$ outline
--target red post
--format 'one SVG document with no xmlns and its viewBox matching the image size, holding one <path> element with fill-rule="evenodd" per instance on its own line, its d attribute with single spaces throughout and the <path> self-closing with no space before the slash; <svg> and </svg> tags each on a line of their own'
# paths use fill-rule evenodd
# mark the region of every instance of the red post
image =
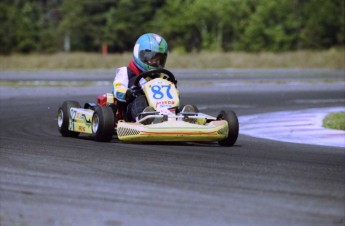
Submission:
<svg viewBox="0 0 345 226">
<path fill-rule="evenodd" d="M 105 56 L 108 54 L 108 47 L 107 43 L 103 43 L 102 46 L 102 55 Z"/>
</svg>

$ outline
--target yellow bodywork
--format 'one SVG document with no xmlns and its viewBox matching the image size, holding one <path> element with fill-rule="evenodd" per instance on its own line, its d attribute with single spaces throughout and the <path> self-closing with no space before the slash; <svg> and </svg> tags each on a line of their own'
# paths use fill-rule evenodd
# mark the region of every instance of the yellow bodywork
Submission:
<svg viewBox="0 0 345 226">
<path fill-rule="evenodd" d="M 179 93 L 174 84 L 171 82 L 165 79 L 159 78 L 147 82 L 143 88 L 144 93 L 147 98 L 148 104 L 153 107 L 158 111 L 162 108 L 166 108 L 177 107 L 179 106 Z"/>
<path fill-rule="evenodd" d="M 88 134 L 92 134 L 91 124 L 92 118 L 94 111 L 86 109 L 78 108 L 71 108 L 70 110 L 69 129 L 71 131 L 79 132 Z"/>
<path fill-rule="evenodd" d="M 228 124 L 225 120 L 217 121 L 213 121 L 204 125 L 190 123 L 182 121 L 169 121 L 171 120 L 155 124 L 145 125 L 138 123 L 132 123 L 121 121 L 119 121 L 117 128 L 117 134 L 119 139 L 123 141 L 134 142 L 147 142 L 154 141 L 159 142 L 168 141 L 204 141 L 206 142 L 224 140 L 228 135 Z"/>
</svg>

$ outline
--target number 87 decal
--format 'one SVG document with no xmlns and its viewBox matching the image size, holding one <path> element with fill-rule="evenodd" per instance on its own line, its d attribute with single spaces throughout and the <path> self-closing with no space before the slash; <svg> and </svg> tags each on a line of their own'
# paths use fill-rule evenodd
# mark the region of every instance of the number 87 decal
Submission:
<svg viewBox="0 0 345 226">
<path fill-rule="evenodd" d="M 157 86 L 159 85 L 155 85 L 151 87 L 151 91 L 153 92 L 153 98 L 156 99 L 162 99 L 165 95 L 166 94 L 169 99 L 173 99 L 173 98 L 170 92 L 171 86 L 169 85 L 165 85 Z M 165 93 L 164 95 L 164 91 L 165 89 Z"/>
</svg>

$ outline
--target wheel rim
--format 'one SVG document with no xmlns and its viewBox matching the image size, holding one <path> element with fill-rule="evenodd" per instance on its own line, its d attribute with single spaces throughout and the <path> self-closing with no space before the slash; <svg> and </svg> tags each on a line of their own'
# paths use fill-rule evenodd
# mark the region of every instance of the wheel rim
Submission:
<svg viewBox="0 0 345 226">
<path fill-rule="evenodd" d="M 99 118 L 97 114 L 96 113 L 93 117 L 92 124 L 92 129 L 95 134 L 98 130 L 99 126 Z"/>
<path fill-rule="evenodd" d="M 62 127 L 63 121 L 63 111 L 60 109 L 58 112 L 57 121 L 59 129 L 60 128 Z"/>
</svg>

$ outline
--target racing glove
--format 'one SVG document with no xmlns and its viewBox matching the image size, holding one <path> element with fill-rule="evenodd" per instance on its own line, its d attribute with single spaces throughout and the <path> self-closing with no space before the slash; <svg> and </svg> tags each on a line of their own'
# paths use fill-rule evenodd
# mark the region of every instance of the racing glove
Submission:
<svg viewBox="0 0 345 226">
<path fill-rule="evenodd" d="M 132 102 L 136 97 L 137 96 L 135 92 L 131 91 L 133 90 L 128 88 L 125 95 L 125 99 L 127 103 Z"/>
</svg>

